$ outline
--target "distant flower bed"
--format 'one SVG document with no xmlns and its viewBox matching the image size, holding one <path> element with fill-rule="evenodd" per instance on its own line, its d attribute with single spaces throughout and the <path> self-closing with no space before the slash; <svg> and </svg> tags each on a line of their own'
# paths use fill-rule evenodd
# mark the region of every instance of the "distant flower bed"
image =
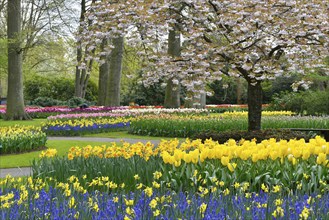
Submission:
<svg viewBox="0 0 329 220">
<path fill-rule="evenodd" d="M 42 129 L 47 135 L 58 136 L 76 136 L 87 133 L 98 133 L 116 130 L 120 130 L 125 129 L 130 126 L 130 119 L 123 117 L 118 117 L 114 118 L 79 118 L 75 120 L 50 120 L 43 124 L 42 125 Z"/>
<path fill-rule="evenodd" d="M 214 105 L 208 104 L 210 105 L 206 105 L 206 107 L 210 112 L 215 113 L 221 113 L 229 111 L 247 111 L 248 109 L 248 105 L 246 104 L 226 104 Z M 263 104 L 262 107 L 263 110 L 265 110 L 267 109 L 269 105 L 267 104 Z"/>
<path fill-rule="evenodd" d="M 165 137 L 191 137 L 196 134 L 201 132 L 210 131 L 216 132 L 229 131 L 247 130 L 248 127 L 247 112 L 227 112 L 215 116 L 211 115 L 210 116 L 198 115 L 171 115 L 167 114 L 153 115 L 149 115 L 138 117 L 133 122 L 130 127 L 129 132 L 134 134 Z M 262 128 L 265 129 L 294 128 L 320 128 L 329 129 L 329 117 L 318 117 L 312 116 L 313 117 L 289 116 L 292 112 L 281 111 L 277 112 L 264 111 L 262 119 Z"/>
<path fill-rule="evenodd" d="M 46 118 L 52 115 L 62 114 L 73 113 L 95 112 L 108 112 L 113 110 L 122 109 L 129 109 L 129 107 L 128 106 L 114 107 L 107 107 L 99 106 L 101 107 L 93 106 L 86 108 L 71 108 L 63 106 L 59 106 L 57 107 L 26 107 L 25 111 L 33 118 Z M 3 117 L 6 112 L 6 109 L 0 109 L 0 118 L 4 118 Z"/>
<path fill-rule="evenodd" d="M 110 112 L 91 113 L 87 113 L 65 114 L 61 114 L 53 116 L 50 116 L 46 119 L 51 120 L 65 120 L 72 119 L 93 118 L 108 118 L 132 116 L 147 115 L 149 114 L 154 115 L 158 115 L 163 113 L 170 114 L 184 115 L 185 114 L 197 114 L 195 115 L 203 114 L 207 114 L 209 110 L 203 109 L 192 109 L 194 108 L 186 109 L 175 109 L 153 108 L 147 108 L 145 109 L 115 109 Z"/>
<path fill-rule="evenodd" d="M 46 134 L 40 130 L 41 128 L 30 126 L 15 126 L 11 127 L 0 127 L 0 146 L 1 144 L 0 153 L 2 154 L 13 153 L 17 153 L 29 151 L 37 148 L 45 146 L 47 139 Z"/>
</svg>

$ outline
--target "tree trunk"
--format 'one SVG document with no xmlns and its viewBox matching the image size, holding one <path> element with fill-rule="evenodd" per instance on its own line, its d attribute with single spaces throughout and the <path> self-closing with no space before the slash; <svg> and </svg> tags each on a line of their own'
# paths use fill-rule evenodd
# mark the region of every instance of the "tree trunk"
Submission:
<svg viewBox="0 0 329 220">
<path fill-rule="evenodd" d="M 165 95 L 164 106 L 167 108 L 179 108 L 181 104 L 180 101 L 180 85 L 174 85 L 172 79 L 167 80 L 167 85 Z M 179 29 L 177 25 L 173 28 L 175 29 L 169 31 L 168 42 L 168 54 L 172 56 L 173 57 L 177 57 L 181 55 L 181 38 Z"/>
<path fill-rule="evenodd" d="M 180 85 L 174 85 L 172 79 L 171 79 L 167 81 L 167 84 L 165 94 L 164 107 L 167 108 L 179 108 L 180 106 Z"/>
<path fill-rule="evenodd" d="M 102 58 L 100 59 L 104 61 L 104 63 L 100 65 L 99 69 L 99 73 L 98 92 L 98 105 L 101 106 L 105 106 L 105 102 L 106 98 L 108 80 L 109 76 L 110 64 L 109 65 L 110 59 L 109 61 L 110 57 L 109 55 L 104 55 L 100 57 Z M 107 44 L 107 40 L 105 39 L 103 39 L 101 46 L 101 48 L 102 52 L 105 48 Z"/>
<path fill-rule="evenodd" d="M 8 3 L 8 16 L 7 25 L 8 47 L 8 84 L 7 103 L 6 120 L 24 120 L 29 118 L 25 111 L 23 91 L 23 84 L 22 61 L 22 52 L 20 36 L 21 32 L 21 0 L 9 0 Z"/>
<path fill-rule="evenodd" d="M 190 100 L 186 100 L 184 104 L 184 107 L 187 108 L 193 108 L 202 109 L 206 107 L 206 93 L 200 93 L 200 97 L 198 98 L 196 98 L 193 96 L 194 97 Z"/>
<path fill-rule="evenodd" d="M 114 47 L 111 52 L 110 57 L 110 68 L 108 80 L 106 97 L 105 101 L 105 105 L 108 106 L 120 106 L 120 85 L 122 68 L 123 54 L 124 39 L 123 37 L 120 37 L 113 39 L 113 43 Z"/>
<path fill-rule="evenodd" d="M 262 87 L 260 82 L 258 82 L 254 85 L 252 85 L 249 81 L 248 84 L 248 94 L 247 92 L 248 98 L 248 131 L 260 130 L 261 128 L 261 121 L 262 103 Z"/>
<path fill-rule="evenodd" d="M 242 88 L 241 79 L 239 78 L 236 79 L 237 87 L 236 91 L 237 97 L 237 104 L 242 104 L 242 99 L 241 101 L 242 93 Z"/>
<path fill-rule="evenodd" d="M 92 69 L 93 61 L 93 60 L 87 61 L 83 58 L 83 54 L 84 52 L 84 57 L 87 57 L 91 52 L 92 54 L 95 52 L 95 48 L 92 52 L 87 51 L 87 45 L 83 52 L 81 41 L 82 40 L 78 40 L 77 45 L 77 61 L 75 81 L 75 96 L 83 98 L 85 97 L 87 87 L 90 76 L 90 73 Z M 86 2 L 85 0 L 81 0 L 81 6 L 80 23 L 84 22 L 85 20 L 86 6 Z M 79 69 L 79 65 L 81 64 L 82 60 L 84 60 L 85 66 L 83 69 Z M 80 26 L 79 29 L 78 34 L 81 35 L 83 30 L 83 26 Z M 90 25 L 92 21 L 90 19 L 87 24 Z M 96 0 L 92 0 L 92 4 L 93 4 L 97 1 Z"/>
</svg>

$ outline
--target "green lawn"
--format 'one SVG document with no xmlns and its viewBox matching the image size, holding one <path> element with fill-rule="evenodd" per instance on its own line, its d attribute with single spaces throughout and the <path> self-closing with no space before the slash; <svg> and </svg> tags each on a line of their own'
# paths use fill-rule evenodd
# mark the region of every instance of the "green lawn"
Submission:
<svg viewBox="0 0 329 220">
<path fill-rule="evenodd" d="M 30 125 L 37 126 L 41 126 L 42 121 L 43 122 L 46 122 L 46 119 L 37 119 L 22 121 L 6 121 L 2 119 L 0 119 L 0 127 L 5 127 L 17 125 L 26 126 Z"/>
<path fill-rule="evenodd" d="M 0 168 L 4 168 L 23 167 L 30 166 L 33 159 L 37 159 L 41 151 L 36 151 L 34 152 L 1 156 L 0 157 Z M 54 148 L 58 150 L 58 155 L 66 155 L 70 147 L 75 146 L 79 146 L 84 147 L 82 146 L 90 145 L 94 146 L 96 145 L 109 144 L 102 142 L 78 141 L 56 140 L 48 140 L 46 146 L 50 148 Z M 161 140 L 163 139 L 168 140 L 174 138 L 162 137 L 158 137 L 142 136 L 130 134 L 126 131 L 120 131 L 116 132 L 109 132 L 105 133 L 93 134 L 84 135 L 83 137 L 92 137 L 113 138 L 117 138 L 119 142 L 123 138 L 137 139 L 146 140 Z M 40 126 L 42 122 L 46 122 L 46 119 L 33 119 L 35 120 L 23 121 L 8 121 L 0 120 L 0 127 L 3 126 L 25 125 L 29 125 Z M 186 140 L 181 138 L 178 140 Z"/>
<path fill-rule="evenodd" d="M 111 138 L 118 138 L 116 139 L 125 138 L 135 139 L 150 140 L 160 140 L 164 139 L 166 140 L 175 139 L 171 137 L 157 137 L 145 136 L 130 134 L 126 131 L 119 131 L 117 132 L 112 132 L 93 134 L 87 134 L 82 136 L 85 137 L 94 137 Z M 180 140 L 185 140 L 185 138 L 177 138 Z"/>
<path fill-rule="evenodd" d="M 30 166 L 33 159 L 37 159 L 38 158 L 41 151 L 36 151 L 34 152 L 18 154 L 14 154 L 10 155 L 0 156 L 0 168 L 4 168 L 23 167 Z M 58 155 L 66 155 L 70 147 L 74 146 L 78 146 L 83 147 L 89 145 L 95 146 L 98 145 L 107 144 L 109 143 L 101 142 L 79 141 L 56 140 L 55 140 L 48 140 L 46 146 L 50 148 L 54 148 L 58 150 Z"/>
</svg>

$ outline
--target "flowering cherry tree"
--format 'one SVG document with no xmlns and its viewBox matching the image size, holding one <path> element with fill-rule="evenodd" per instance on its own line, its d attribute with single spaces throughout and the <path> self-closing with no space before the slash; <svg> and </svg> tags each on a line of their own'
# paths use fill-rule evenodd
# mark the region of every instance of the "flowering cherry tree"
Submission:
<svg viewBox="0 0 329 220">
<path fill-rule="evenodd" d="M 145 59 L 144 76 L 144 84 L 148 85 L 164 79 L 170 79 L 173 84 L 184 86 L 191 98 L 199 96 L 206 93 L 205 88 L 206 83 L 220 78 L 224 75 L 243 78 L 248 82 L 248 114 L 249 130 L 257 130 L 261 128 L 262 81 L 275 78 L 282 75 L 288 75 L 293 72 L 306 74 L 305 69 L 320 68 L 329 73 L 323 64 L 323 57 L 328 56 L 329 16 L 329 5 L 328 1 L 314 0 L 309 1 L 279 0 L 238 0 L 234 1 L 216 0 L 178 0 L 144 1 L 131 0 L 121 4 L 100 3 L 89 17 L 94 19 L 94 29 L 87 30 L 85 34 L 85 43 L 95 47 L 101 38 L 115 35 L 126 36 L 128 43 L 141 47 L 139 55 Z M 179 31 L 178 37 L 182 37 L 181 50 L 179 56 L 171 56 L 167 51 L 168 44 L 166 37 L 170 31 Z M 178 26 L 179 30 L 173 29 Z"/>
</svg>

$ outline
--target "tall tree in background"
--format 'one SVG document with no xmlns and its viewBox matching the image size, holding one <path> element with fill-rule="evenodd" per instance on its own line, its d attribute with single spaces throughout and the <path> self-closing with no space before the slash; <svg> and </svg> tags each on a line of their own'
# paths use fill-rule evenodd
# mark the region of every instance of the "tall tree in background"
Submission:
<svg viewBox="0 0 329 220">
<path fill-rule="evenodd" d="M 106 95 L 105 104 L 107 106 L 120 106 L 120 85 L 122 69 L 123 54 L 124 42 L 124 38 L 122 37 L 118 37 L 113 39 L 113 43 L 112 43 L 114 47 L 111 52 L 110 57 L 109 71 L 109 75 L 107 83 Z"/>
<path fill-rule="evenodd" d="M 23 91 L 23 83 L 22 60 L 22 55 L 23 51 L 21 47 L 21 0 L 10 0 L 8 3 L 8 16 L 7 25 L 8 47 L 8 84 L 7 103 L 6 120 L 21 120 L 29 118 L 25 111 Z"/>
<path fill-rule="evenodd" d="M 88 82 L 90 78 L 90 73 L 92 69 L 93 63 L 93 59 L 87 60 L 86 61 L 86 57 L 90 56 L 94 53 L 96 48 L 94 47 L 88 47 L 88 45 L 83 45 L 81 41 L 82 36 L 81 36 L 86 28 L 91 25 L 91 19 L 85 17 L 87 10 L 86 11 L 87 6 L 87 2 L 89 2 L 85 0 L 81 0 L 81 5 L 80 20 L 78 32 L 77 49 L 77 63 L 75 75 L 75 96 L 83 98 L 85 97 L 86 89 Z M 92 0 L 91 3 L 92 5 L 95 4 L 96 0 Z"/>
<path fill-rule="evenodd" d="M 164 106 L 167 108 L 179 108 L 181 104 L 180 101 L 180 84 L 178 80 L 173 78 L 168 79 L 166 87 L 165 94 Z M 181 34 L 180 30 L 179 23 L 176 23 L 169 32 L 168 39 L 168 55 L 172 56 L 173 58 L 174 59 L 181 56 Z"/>
</svg>

